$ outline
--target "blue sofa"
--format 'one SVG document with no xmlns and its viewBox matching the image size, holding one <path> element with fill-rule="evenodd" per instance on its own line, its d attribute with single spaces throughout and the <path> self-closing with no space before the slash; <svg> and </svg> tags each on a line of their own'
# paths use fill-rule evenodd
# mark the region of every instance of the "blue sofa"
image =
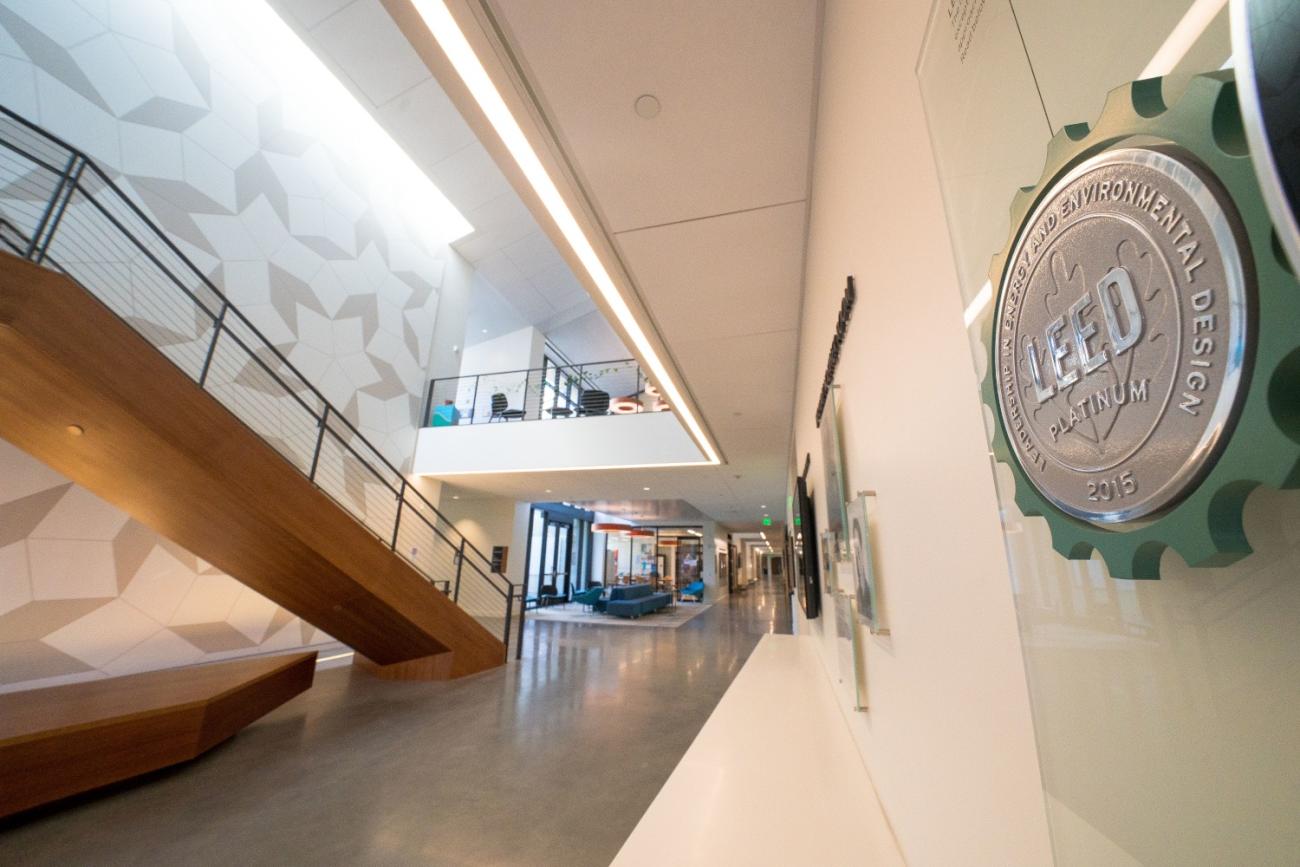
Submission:
<svg viewBox="0 0 1300 867">
<path fill-rule="evenodd" d="M 609 596 L 604 602 L 604 611 L 615 616 L 636 618 L 644 614 L 652 612 L 669 605 L 672 600 L 671 593 L 655 593 L 649 583 L 610 587 Z"/>
</svg>

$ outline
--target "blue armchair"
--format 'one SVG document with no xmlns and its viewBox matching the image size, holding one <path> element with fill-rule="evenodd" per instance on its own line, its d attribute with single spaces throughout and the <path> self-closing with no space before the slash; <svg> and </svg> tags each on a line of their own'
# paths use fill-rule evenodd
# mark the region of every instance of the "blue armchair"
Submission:
<svg viewBox="0 0 1300 867">
<path fill-rule="evenodd" d="M 593 609 L 597 601 L 601 598 L 603 591 L 603 587 L 594 587 L 587 590 L 574 594 L 570 601 L 584 606 L 589 609 Z"/>
<path fill-rule="evenodd" d="M 679 599 L 684 600 L 689 597 L 698 602 L 702 602 L 704 593 L 705 585 L 703 581 L 696 581 L 684 587 L 679 591 Z"/>
</svg>

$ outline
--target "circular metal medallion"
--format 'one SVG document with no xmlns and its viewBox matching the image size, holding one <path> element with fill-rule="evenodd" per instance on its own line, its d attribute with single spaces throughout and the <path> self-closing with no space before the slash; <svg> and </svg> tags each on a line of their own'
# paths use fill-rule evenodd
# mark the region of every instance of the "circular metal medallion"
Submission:
<svg viewBox="0 0 1300 867">
<path fill-rule="evenodd" d="M 1215 181 L 1175 150 L 1134 147 L 1106 151 L 1076 166 L 1051 188 L 1023 225 L 1002 277 L 993 338 L 997 395 L 1002 424 L 1020 465 L 1043 496 L 1068 514 L 1099 524 L 1118 524 L 1151 515 L 1179 502 L 1209 470 L 1232 424 L 1246 364 L 1250 308 L 1235 212 Z"/>
</svg>

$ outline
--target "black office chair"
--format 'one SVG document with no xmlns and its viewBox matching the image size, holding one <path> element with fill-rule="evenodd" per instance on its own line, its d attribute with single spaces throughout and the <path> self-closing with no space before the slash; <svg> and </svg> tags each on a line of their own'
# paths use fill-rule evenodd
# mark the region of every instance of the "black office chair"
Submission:
<svg viewBox="0 0 1300 867">
<path fill-rule="evenodd" d="M 603 415 L 608 414 L 611 400 L 608 392 L 601 390 L 582 390 L 577 411 L 579 415 Z"/>
<path fill-rule="evenodd" d="M 524 416 L 524 410 L 520 409 L 513 409 L 509 408 L 509 401 L 505 394 L 501 393 L 492 394 L 491 401 L 491 414 L 489 420 L 490 422 L 499 419 L 508 421 L 509 420 L 522 419 Z"/>
</svg>

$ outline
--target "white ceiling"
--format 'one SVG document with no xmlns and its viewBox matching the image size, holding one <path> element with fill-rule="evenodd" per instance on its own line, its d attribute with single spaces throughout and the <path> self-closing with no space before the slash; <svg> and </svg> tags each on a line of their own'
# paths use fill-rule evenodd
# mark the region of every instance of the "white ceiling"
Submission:
<svg viewBox="0 0 1300 867">
<path fill-rule="evenodd" d="M 768 0 L 757 15 L 752 0 L 664 0 L 654 3 L 567 0 L 558 4 L 529 0 L 488 0 L 551 124 L 727 459 L 723 467 L 657 471 L 671 480 L 672 494 L 731 525 L 757 524 L 764 504 L 781 508 L 786 488 L 802 278 L 817 48 L 817 0 Z M 641 94 L 653 94 L 662 106 L 659 115 L 647 120 L 632 107 Z"/>
<path fill-rule="evenodd" d="M 517 313 L 517 317 L 491 315 L 500 305 L 487 298 L 470 333 L 481 336 L 482 327 L 489 328 L 489 338 L 519 327 L 518 317 L 546 332 L 595 309 L 593 302 L 383 6 L 378 0 L 269 0 L 279 13 L 388 131 L 475 228 L 474 232 L 453 245 Z"/>
<path fill-rule="evenodd" d="M 713 519 L 684 500 L 652 500 L 642 499 L 620 501 L 598 500 L 577 502 L 573 505 L 617 519 L 635 523 L 658 522 L 670 522 L 693 525 L 698 525 Z"/>
<path fill-rule="evenodd" d="M 805 199 L 814 69 L 817 3 L 813 0 L 767 0 L 759 6 L 751 0 L 659 0 L 652 2 L 489 0 L 511 39 L 606 219 L 607 228 L 615 233 Z M 640 94 L 654 94 L 663 108 L 658 117 L 646 120 L 632 109 Z"/>
</svg>

